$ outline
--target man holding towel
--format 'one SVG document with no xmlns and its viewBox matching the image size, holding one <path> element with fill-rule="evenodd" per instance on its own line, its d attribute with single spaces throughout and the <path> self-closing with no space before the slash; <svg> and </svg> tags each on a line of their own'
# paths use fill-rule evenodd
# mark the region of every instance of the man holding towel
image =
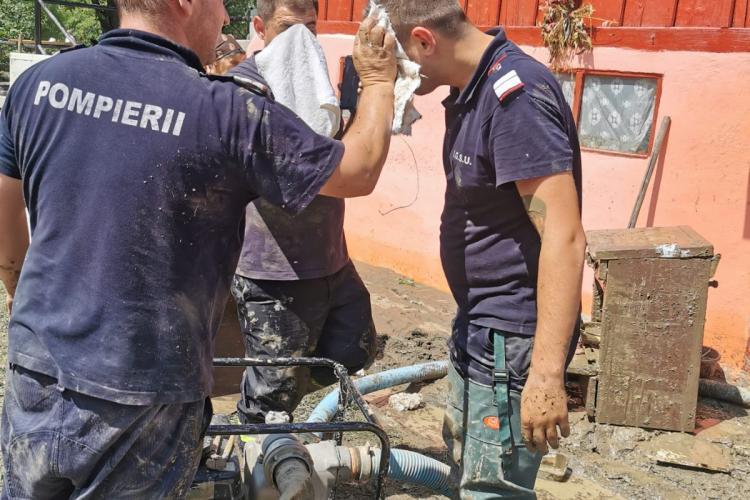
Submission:
<svg viewBox="0 0 750 500">
<path fill-rule="evenodd" d="M 382 0 L 408 57 L 421 66 L 422 84 L 417 94 L 426 94 L 445 84 L 452 88 L 445 102 L 446 120 L 444 163 L 447 185 L 441 228 L 441 256 L 445 273 L 458 306 L 451 343 L 452 368 L 444 431 L 458 477 L 462 499 L 534 498 L 534 483 L 542 454 L 569 433 L 564 371 L 579 313 L 585 238 L 580 221 L 581 161 L 575 122 L 558 84 L 548 69 L 521 51 L 500 28 L 484 33 L 471 24 L 456 0 Z"/>
<path fill-rule="evenodd" d="M 369 293 L 349 257 L 343 229 L 345 204 L 342 199 L 319 196 L 295 218 L 262 199 L 248 205 L 244 246 L 232 287 L 248 356 L 278 357 L 305 356 L 329 358 L 342 363 L 353 373 L 369 366 L 374 358 L 376 346 Z M 327 134 L 340 128 L 340 115 L 334 113 L 326 125 L 315 119 L 304 106 L 314 103 L 319 107 L 329 103 L 318 87 L 327 85 L 330 98 L 334 97 L 322 51 L 312 35 L 316 30 L 318 1 L 313 0 L 259 0 L 253 26 L 267 48 L 241 63 L 229 73 L 259 80 L 264 78 L 272 91 L 277 90 L 276 100 L 288 105 L 320 133 Z M 269 411 L 292 413 L 304 395 L 336 381 L 329 369 L 300 367 L 288 369 L 249 367 L 243 376 L 242 395 L 238 408 L 241 420 L 246 423 L 263 423 Z M 285 51 L 284 45 L 293 43 L 296 49 Z M 299 67 L 309 67 L 308 74 L 300 74 Z M 291 82 L 296 72 L 303 81 Z M 325 79 L 322 86 L 315 82 Z"/>
</svg>

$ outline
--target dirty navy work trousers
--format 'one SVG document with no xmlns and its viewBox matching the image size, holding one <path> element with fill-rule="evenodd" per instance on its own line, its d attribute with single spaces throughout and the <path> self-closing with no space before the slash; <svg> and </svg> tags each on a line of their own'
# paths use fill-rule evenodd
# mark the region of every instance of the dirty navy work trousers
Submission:
<svg viewBox="0 0 750 500">
<path fill-rule="evenodd" d="M 352 374 L 372 364 L 376 351 L 376 332 L 372 316 L 370 295 L 351 261 L 339 272 L 325 278 L 291 281 L 255 280 L 236 275 L 232 287 L 232 294 L 237 304 L 239 320 L 245 342 L 246 354 L 250 357 L 318 357 L 331 359 L 343 364 Z M 240 420 L 244 423 L 264 423 L 268 412 L 285 412 L 290 415 L 305 395 L 337 381 L 330 368 L 296 367 L 292 368 L 260 367 L 248 367 L 243 377 L 240 400 L 238 406 Z"/>
<path fill-rule="evenodd" d="M 494 381 L 493 386 L 487 386 L 461 376 L 452 365 L 449 370 L 449 391 L 443 429 L 443 436 L 448 448 L 454 482 L 459 486 L 459 495 L 462 500 L 518 499 L 535 499 L 534 486 L 542 455 L 527 450 L 522 439 L 520 417 L 521 396 L 519 392 L 509 390 L 509 372 L 506 368 L 505 347 L 505 338 L 502 332 L 494 331 L 495 361 Z"/>
<path fill-rule="evenodd" d="M 182 498 L 186 496 L 199 463 L 203 433 L 210 418 L 210 402 L 204 401 L 182 404 L 143 406 L 122 405 L 59 388 L 56 379 L 12 365 L 7 372 L 0 438 L 4 470 L 2 498 L 43 500 L 67 498 L 86 499 L 122 499 Z"/>
</svg>

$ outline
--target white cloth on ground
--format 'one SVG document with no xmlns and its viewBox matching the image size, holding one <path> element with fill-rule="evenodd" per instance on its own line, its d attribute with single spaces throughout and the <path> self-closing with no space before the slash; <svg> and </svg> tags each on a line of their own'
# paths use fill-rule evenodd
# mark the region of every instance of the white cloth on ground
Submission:
<svg viewBox="0 0 750 500">
<path fill-rule="evenodd" d="M 415 93 L 421 84 L 420 65 L 410 60 L 406 54 L 401 44 L 396 39 L 396 54 L 398 65 L 398 74 L 395 89 L 394 118 L 392 133 L 395 134 L 412 135 L 412 124 L 423 117 L 416 109 L 413 102 Z M 392 34 L 395 38 L 395 33 L 386 10 L 375 0 L 370 0 L 368 17 L 373 17 L 377 19 L 379 25 L 385 28 L 387 33 Z"/>
<path fill-rule="evenodd" d="M 255 57 L 258 69 L 273 93 L 276 100 L 293 111 L 318 134 L 334 137 L 339 130 L 341 123 L 341 112 L 338 99 L 331 83 L 324 51 L 316 38 L 305 25 L 299 24 L 291 27 L 279 35 L 259 53 Z"/>
</svg>

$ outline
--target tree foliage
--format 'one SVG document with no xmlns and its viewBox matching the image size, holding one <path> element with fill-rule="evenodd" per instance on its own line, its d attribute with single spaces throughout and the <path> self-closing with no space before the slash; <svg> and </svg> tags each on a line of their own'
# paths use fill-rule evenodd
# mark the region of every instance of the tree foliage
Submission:
<svg viewBox="0 0 750 500">
<path fill-rule="evenodd" d="M 231 24 L 224 29 L 224 33 L 231 34 L 239 39 L 243 39 L 247 37 L 249 30 L 250 16 L 256 6 L 256 0 L 226 0 L 225 4 L 231 20 Z"/>
<path fill-rule="evenodd" d="M 56 5 L 47 5 L 50 10 L 78 43 L 90 44 L 104 32 L 117 26 L 116 15 L 102 13 L 86 8 L 74 8 Z M 0 0 L 0 42 L 21 39 L 30 40 L 34 38 L 34 0 Z M 251 10 L 255 8 L 256 0 L 226 0 L 225 4 L 229 13 L 232 23 L 224 29 L 224 33 L 230 33 L 239 39 L 247 36 Z M 48 40 L 52 38 L 63 43 L 65 37 L 47 15 L 42 12 L 42 40 Z M 8 56 L 10 51 L 15 49 L 12 45 L 2 44 L 0 48 L 0 72 L 8 70 Z M 83 3 L 108 5 L 114 7 L 115 0 L 72 0 Z"/>
</svg>

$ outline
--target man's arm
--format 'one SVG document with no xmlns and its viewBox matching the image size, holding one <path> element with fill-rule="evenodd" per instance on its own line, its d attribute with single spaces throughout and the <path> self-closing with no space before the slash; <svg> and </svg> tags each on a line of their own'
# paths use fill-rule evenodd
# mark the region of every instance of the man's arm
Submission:
<svg viewBox="0 0 750 500">
<path fill-rule="evenodd" d="M 531 449 L 546 454 L 548 450 L 547 444 L 556 449 L 559 445 L 558 426 L 563 437 L 569 436 L 567 400 L 564 384 L 565 363 L 580 307 L 582 275 L 586 242 L 580 218 L 577 191 L 572 174 L 568 172 L 541 178 L 515 182 L 527 209 L 530 218 L 540 234 L 542 243 L 539 264 L 537 292 L 537 327 L 529 377 L 522 394 L 521 420 L 524 439 Z"/>
<path fill-rule="evenodd" d="M 375 22 L 371 17 L 364 21 L 356 38 L 353 56 L 363 87 L 356 115 L 342 140 L 345 146 L 345 153 L 340 164 L 323 187 L 320 194 L 333 197 L 346 198 L 369 195 L 375 188 L 386 160 L 391 138 L 394 98 L 394 84 L 396 76 L 395 38 L 386 34 L 382 27 L 375 26 Z"/>
<path fill-rule="evenodd" d="M 3 283 L 7 292 L 6 304 L 10 313 L 22 266 L 29 244 L 27 224 L 21 181 L 17 179 L 0 174 L 0 279 Z"/>
</svg>

